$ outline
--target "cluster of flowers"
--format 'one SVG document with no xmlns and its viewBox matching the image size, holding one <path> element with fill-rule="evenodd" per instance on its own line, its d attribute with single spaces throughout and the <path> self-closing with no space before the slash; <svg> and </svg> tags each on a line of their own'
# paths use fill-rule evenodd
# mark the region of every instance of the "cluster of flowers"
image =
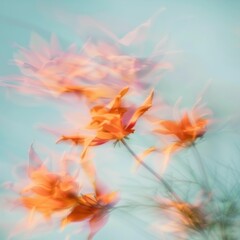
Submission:
<svg viewBox="0 0 240 240">
<path fill-rule="evenodd" d="M 39 213 L 48 219 L 57 213 L 62 212 L 61 219 L 61 226 L 75 222 L 86 222 L 90 228 L 88 239 L 92 239 L 96 232 L 105 224 L 110 211 L 114 209 L 119 200 L 120 193 L 110 191 L 98 180 L 94 162 L 88 157 L 88 153 L 94 146 L 103 145 L 109 141 L 122 143 L 140 165 L 152 174 L 168 193 L 168 198 L 151 196 L 157 207 L 172 220 L 169 226 L 160 227 L 161 232 L 168 230 L 171 224 L 171 231 L 179 231 L 180 236 L 196 231 L 204 231 L 210 224 L 210 219 L 204 208 L 204 203 L 212 201 L 209 185 L 206 178 L 206 184 L 201 188 L 206 194 L 203 202 L 192 203 L 184 200 L 175 192 L 170 184 L 164 178 L 163 173 L 166 169 L 171 155 L 178 150 L 191 147 L 196 150 L 195 145 L 196 141 L 204 136 L 210 121 L 205 112 L 194 109 L 190 111 L 185 111 L 179 119 L 159 119 L 151 111 L 154 107 L 154 91 L 150 89 L 152 83 L 147 81 L 154 75 L 158 76 L 171 65 L 167 62 L 156 60 L 152 57 L 146 58 L 141 58 L 128 54 L 122 50 L 123 45 L 134 44 L 134 40 L 141 35 L 142 30 L 148 26 L 144 23 L 116 43 L 111 43 L 88 40 L 79 52 L 75 46 L 69 47 L 67 51 L 62 50 L 55 36 L 53 36 L 49 44 L 44 40 L 38 37 L 38 43 L 32 41 L 30 49 L 20 48 L 18 53 L 15 57 L 14 61 L 21 71 L 23 76 L 11 76 L 3 80 L 1 85 L 13 87 L 24 93 L 58 98 L 63 99 L 74 96 L 74 101 L 83 101 L 89 110 L 90 120 L 87 125 L 70 133 L 64 133 L 60 134 L 57 142 L 69 143 L 82 149 L 77 163 L 87 177 L 91 190 L 85 194 L 84 188 L 76 176 L 72 176 L 67 171 L 63 173 L 50 171 L 47 167 L 39 158 L 31 146 L 27 175 L 30 182 L 20 191 L 18 201 L 21 206 L 27 209 L 32 213 Z M 157 146 L 146 149 L 141 157 L 134 153 L 126 141 L 136 130 L 136 124 L 141 118 L 154 126 L 152 134 L 164 136 L 170 141 L 163 149 Z M 161 162 L 161 173 L 145 163 L 144 157 L 156 151 L 160 152 L 165 160 Z M 137 107 L 129 101 L 123 100 L 126 94 L 132 95 L 148 91 L 147 96 L 143 103 Z M 201 171 L 205 175 L 204 166 L 201 165 Z M 197 160 L 202 164 L 201 159 Z"/>
</svg>

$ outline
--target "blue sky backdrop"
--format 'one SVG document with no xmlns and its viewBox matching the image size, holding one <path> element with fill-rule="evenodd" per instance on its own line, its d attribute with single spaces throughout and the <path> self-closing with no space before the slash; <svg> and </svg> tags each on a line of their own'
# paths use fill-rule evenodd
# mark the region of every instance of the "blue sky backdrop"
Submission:
<svg viewBox="0 0 240 240">
<path fill-rule="evenodd" d="M 163 76 L 159 89 L 155 89 L 156 94 L 160 94 L 170 103 L 174 104 L 178 98 L 182 97 L 182 106 L 190 107 L 195 101 L 198 95 L 205 91 L 204 100 L 213 111 L 216 122 L 223 120 L 222 127 L 228 129 L 228 124 L 231 124 L 231 130 L 223 133 L 210 136 L 212 143 L 205 143 L 199 148 L 205 151 L 205 155 L 221 161 L 230 161 L 228 157 L 240 160 L 237 153 L 231 149 L 231 145 L 240 145 L 239 133 L 240 72 L 240 1 L 216 0 L 187 1 L 183 0 L 78 0 L 67 1 L 59 0 L 20 0 L 0 0 L 0 76 L 19 74 L 18 68 L 11 63 L 14 54 L 17 50 L 15 45 L 29 46 L 31 34 L 35 32 L 47 39 L 54 33 L 59 37 L 61 42 L 66 46 L 72 43 L 82 44 L 82 40 L 79 35 L 57 19 L 56 15 L 60 12 L 90 16 L 102 23 L 118 36 L 122 36 L 146 20 L 160 9 L 165 7 L 165 11 L 160 14 L 154 29 L 161 36 L 168 36 L 167 44 L 168 56 L 174 67 Z M 38 129 L 42 123 L 53 125 L 59 122 L 60 113 L 55 107 L 55 103 L 44 100 L 36 99 L 31 96 L 23 96 L 6 88 L 0 87 L 0 184 L 14 179 L 13 169 L 22 161 L 27 161 L 28 148 L 32 144 L 43 144 L 49 147 L 55 148 L 55 138 Z M 153 239 L 148 233 L 142 232 L 143 223 L 120 214 L 114 214 L 109 223 L 96 236 L 96 240 L 117 239 L 137 239 L 142 240 Z M 3 204 L 0 209 L 2 213 L 0 221 L 0 239 L 7 239 L 10 229 L 6 227 L 6 222 L 14 223 L 23 216 L 15 210 L 5 212 Z M 13 239 L 63 239 L 59 230 L 37 236 L 18 236 Z M 82 235 L 72 239 L 84 239 L 86 235 Z M 1 195 L 5 196 L 6 190 L 0 189 Z M 122 170 L 130 165 L 120 166 Z M 62 146 L 56 148 L 61 151 Z M 120 156 L 130 157 L 125 154 Z M 213 148 L 218 150 L 213 152 Z"/>
</svg>

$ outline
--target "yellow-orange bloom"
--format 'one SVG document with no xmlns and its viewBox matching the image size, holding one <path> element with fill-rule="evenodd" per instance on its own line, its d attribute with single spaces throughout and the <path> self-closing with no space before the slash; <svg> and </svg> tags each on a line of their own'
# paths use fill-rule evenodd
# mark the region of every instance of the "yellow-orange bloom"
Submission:
<svg viewBox="0 0 240 240">
<path fill-rule="evenodd" d="M 186 147 L 192 145 L 196 140 L 204 135 L 206 131 L 206 128 L 209 122 L 209 120 L 202 117 L 197 117 L 194 119 L 190 119 L 188 113 L 185 113 L 180 121 L 174 121 L 166 120 L 160 121 L 160 126 L 161 128 L 156 130 L 156 132 L 161 134 L 168 135 L 172 135 L 175 139 L 176 140 L 175 145 L 176 148 L 181 147 Z"/>
<path fill-rule="evenodd" d="M 166 156 L 165 160 L 163 164 L 163 170 L 165 170 L 167 163 L 168 163 L 170 154 L 177 150 L 181 148 L 188 147 L 194 144 L 197 139 L 203 137 L 206 132 L 208 124 L 209 124 L 209 119 L 197 115 L 193 112 L 187 113 L 187 111 L 179 121 L 166 120 L 162 120 L 158 123 L 159 127 L 154 132 L 159 133 L 163 135 L 168 135 L 172 137 L 173 141 L 174 142 L 168 145 L 168 146 L 164 148 L 163 152 L 164 152 Z"/>
<path fill-rule="evenodd" d="M 49 218 L 55 213 L 60 212 L 64 214 L 61 219 L 62 227 L 73 222 L 83 222 L 88 224 L 90 231 L 88 239 L 92 239 L 96 232 L 105 225 L 107 220 L 109 211 L 118 201 L 118 192 L 110 192 L 100 183 L 96 179 L 96 175 L 95 168 L 92 162 L 88 162 L 83 170 L 87 175 L 91 188 L 90 193 L 79 193 L 80 188 L 76 180 L 68 174 L 61 174 L 50 172 L 43 164 L 36 154 L 32 147 L 29 154 L 30 160 L 30 165 L 28 169 L 28 174 L 31 182 L 21 190 L 20 194 L 19 203 L 26 208 L 30 210 L 34 213 L 36 212 L 41 213 L 44 217 Z"/>
<path fill-rule="evenodd" d="M 96 132 L 92 137 L 81 136 L 81 135 L 62 136 L 59 141 L 70 141 L 75 144 L 85 145 L 85 151 L 88 146 L 93 146 L 102 144 L 109 141 L 114 140 L 119 141 L 126 137 L 135 131 L 134 128 L 138 119 L 152 106 L 153 92 L 150 93 L 150 94 L 142 105 L 136 109 L 134 108 L 127 108 L 122 105 L 122 99 L 124 95 L 128 92 L 128 88 L 124 88 L 107 106 L 103 105 L 99 105 L 92 108 L 90 113 L 91 113 L 92 120 L 87 128 Z"/>
<path fill-rule="evenodd" d="M 52 214 L 56 212 L 71 208 L 77 204 L 78 200 L 78 196 L 79 186 L 73 177 L 69 176 L 71 175 L 53 173 L 48 171 L 46 167 L 42 165 L 38 165 L 37 167 L 29 167 L 29 176 L 31 183 L 21 191 L 20 201 L 26 208 L 35 210 L 34 211 L 42 213 L 46 217 L 51 217 Z M 33 154 L 34 149 L 31 149 Z"/>
<path fill-rule="evenodd" d="M 172 137 L 173 141 L 174 142 L 168 145 L 168 146 L 164 148 L 164 153 L 166 154 L 166 158 L 163 165 L 163 169 L 165 169 L 169 159 L 170 154 L 175 151 L 181 148 L 188 147 L 194 144 L 197 139 L 202 137 L 206 133 L 207 127 L 209 123 L 209 119 L 202 117 L 198 116 L 192 112 L 189 113 L 185 112 L 182 118 L 178 121 L 165 120 L 161 120 L 158 124 L 160 128 L 156 128 L 155 132 L 164 135 L 168 135 Z"/>
<path fill-rule="evenodd" d="M 31 178 L 32 184 L 25 189 L 24 190 L 23 195 L 20 200 L 24 206 L 30 209 L 33 209 L 38 212 L 41 212 L 44 216 L 49 217 L 53 214 L 52 213 L 73 207 L 77 202 L 77 184 L 68 176 L 62 176 L 48 172 L 46 169 L 42 170 L 41 169 L 33 172 Z"/>
</svg>

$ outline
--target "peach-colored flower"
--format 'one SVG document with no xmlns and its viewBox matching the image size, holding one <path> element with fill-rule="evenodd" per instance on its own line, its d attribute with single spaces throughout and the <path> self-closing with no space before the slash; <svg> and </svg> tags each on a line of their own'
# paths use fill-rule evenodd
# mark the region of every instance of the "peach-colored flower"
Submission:
<svg viewBox="0 0 240 240">
<path fill-rule="evenodd" d="M 158 83 L 154 79 L 159 78 L 161 71 L 171 68 L 171 64 L 164 60 L 163 46 L 166 41 L 157 37 L 156 44 L 151 44 L 153 47 L 146 57 L 145 46 L 149 38 L 153 42 L 153 36 L 149 37 L 150 29 L 159 14 L 163 8 L 145 22 L 120 38 L 92 19 L 81 16 L 77 16 L 75 20 L 69 15 L 64 21 L 65 24 L 71 19 L 77 25 L 77 29 L 84 34 L 84 28 L 89 31 L 88 24 L 92 25 L 97 30 L 89 34 L 92 35 L 100 30 L 109 35 L 111 39 L 102 38 L 104 39 L 87 38 L 80 51 L 73 44 L 64 51 L 61 47 L 56 37 L 52 36 L 49 42 L 48 42 L 36 34 L 32 35 L 29 48 L 20 47 L 17 53 L 14 57 L 14 62 L 19 68 L 22 74 L 19 76 L 8 76 L 1 79 L 0 85 L 14 88 L 21 92 L 29 94 L 60 97 L 58 96 L 75 95 L 88 99 L 89 104 L 98 100 L 102 102 L 113 97 L 127 84 L 134 90 L 145 89 Z M 61 13 L 61 18 L 64 17 L 65 13 Z M 133 48 L 138 52 L 132 53 Z M 154 80 L 150 83 L 147 79 Z M 157 33 L 153 31 L 154 35 Z"/>
<path fill-rule="evenodd" d="M 31 147 L 30 154 L 31 152 L 30 165 L 28 170 L 28 174 L 30 179 L 30 184 L 24 188 L 21 192 L 20 203 L 25 207 L 31 210 L 42 213 L 46 217 L 51 217 L 51 215 L 59 211 L 65 210 L 73 207 L 77 204 L 78 200 L 78 196 L 79 186 L 74 178 L 67 174 L 61 174 L 50 172 L 44 165 L 39 162 L 37 166 L 32 165 L 33 161 L 37 162 L 36 161 L 37 156 Z"/>
<path fill-rule="evenodd" d="M 74 46 L 70 46 L 67 50 L 62 50 L 56 37 L 52 36 L 49 43 L 35 34 L 33 35 L 29 49 L 20 47 L 18 52 L 14 58 L 14 62 L 20 69 L 22 76 L 10 76 L 3 79 L 1 85 L 13 87 L 20 91 L 25 93 L 55 96 L 69 95 L 76 95 L 87 99 L 91 103 L 97 100 L 112 99 L 126 83 L 136 89 L 142 88 L 144 85 L 141 79 L 145 74 L 151 71 L 156 65 L 154 61 L 147 59 L 141 59 L 127 54 L 121 51 L 117 44 L 100 42 L 96 43 L 91 41 L 87 41 L 79 52 Z"/>
<path fill-rule="evenodd" d="M 3 85 L 13 87 L 26 93 L 45 95 L 47 94 L 57 96 L 64 94 L 72 94 L 86 97 L 90 102 L 100 98 L 106 99 L 113 97 L 116 92 L 111 85 L 104 84 L 103 79 L 107 78 L 109 70 L 109 68 L 103 64 L 98 63 L 95 59 L 77 51 L 75 47 L 70 46 L 68 50 L 62 50 L 56 37 L 52 36 L 50 43 L 38 36 L 34 35 L 30 45 L 30 49 L 20 48 L 14 59 L 14 63 L 18 66 L 23 75 L 19 76 L 8 77 Z"/>
<path fill-rule="evenodd" d="M 30 183 L 20 191 L 20 196 L 18 201 L 20 205 L 28 209 L 33 213 L 37 212 L 41 214 L 46 218 L 51 218 L 54 214 L 62 212 L 61 217 L 62 227 L 73 222 L 84 222 L 89 226 L 90 230 L 88 239 L 92 239 L 96 232 L 102 228 L 106 223 L 109 212 L 118 201 L 118 193 L 108 191 L 96 178 L 96 173 L 94 165 L 89 166 L 92 162 L 90 161 L 86 163 L 89 165 L 82 169 L 86 174 L 88 180 L 86 181 L 91 185 L 87 185 L 88 193 L 85 193 L 84 186 L 80 187 L 76 179 L 68 174 L 62 174 L 49 171 L 39 158 L 31 146 L 29 157 L 30 155 L 30 164 L 28 170 L 28 174 Z"/>
<path fill-rule="evenodd" d="M 206 128 L 209 122 L 209 120 L 205 118 L 201 117 L 195 117 L 195 119 L 191 119 L 188 114 L 189 113 L 185 113 L 182 118 L 182 119 L 178 121 L 164 120 L 160 121 L 160 124 L 159 122 L 161 128 L 156 130 L 156 132 L 165 135 L 172 135 L 176 140 L 175 146 L 178 147 L 186 147 L 192 145 L 196 140 L 204 135 L 206 131 Z"/>
<path fill-rule="evenodd" d="M 69 136 L 65 135 L 61 137 L 59 141 L 70 141 L 75 144 L 85 145 L 85 151 L 88 146 L 94 146 L 102 144 L 109 141 L 114 140 L 119 141 L 131 134 L 135 132 L 134 128 L 138 119 L 152 106 L 153 92 L 150 93 L 150 94 L 142 105 L 136 109 L 126 107 L 122 105 L 122 99 L 124 95 L 128 92 L 128 88 L 124 88 L 107 106 L 101 105 L 96 106 L 91 109 L 91 114 L 92 120 L 87 128 L 96 132 L 93 136 L 89 137 L 78 135 L 73 135 Z"/>
<path fill-rule="evenodd" d="M 188 239 L 189 232 L 193 231 L 200 232 L 208 226 L 209 222 L 209 218 L 204 208 L 203 202 L 197 202 L 193 204 L 183 201 L 177 201 L 166 199 L 162 199 L 157 201 L 157 202 L 162 214 L 168 219 L 168 223 L 158 226 L 158 224 L 154 224 L 155 228 L 163 232 L 169 232 L 183 238 L 184 239 Z"/>
<path fill-rule="evenodd" d="M 194 111 L 193 111 L 188 113 L 186 112 L 184 113 L 182 118 L 181 119 L 177 121 L 167 120 L 162 120 L 157 123 L 159 127 L 154 131 L 157 133 L 164 135 L 169 136 L 173 139 L 173 143 L 169 144 L 168 146 L 164 148 L 163 152 L 165 153 L 166 157 L 163 164 L 163 169 L 164 171 L 169 160 L 170 154 L 174 152 L 179 149 L 191 146 L 195 143 L 197 139 L 203 137 L 207 130 L 207 127 L 210 121 L 208 118 L 197 115 Z"/>
</svg>

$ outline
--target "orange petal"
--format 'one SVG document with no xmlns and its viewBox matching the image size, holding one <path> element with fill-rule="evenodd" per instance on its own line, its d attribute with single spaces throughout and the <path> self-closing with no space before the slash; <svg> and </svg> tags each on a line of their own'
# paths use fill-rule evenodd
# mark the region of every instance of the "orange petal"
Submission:
<svg viewBox="0 0 240 240">
<path fill-rule="evenodd" d="M 80 163 L 84 171 L 88 177 L 94 188 L 95 188 L 95 184 L 96 178 L 95 180 L 96 172 L 96 171 L 94 163 L 91 159 L 86 156 L 87 155 L 87 151 L 84 156 L 83 154 L 83 158 L 80 158 Z"/>
<path fill-rule="evenodd" d="M 114 108 L 119 108 L 120 106 L 121 100 L 124 95 L 128 92 L 129 88 L 130 87 L 126 87 L 122 89 L 118 95 L 114 98 L 112 102 L 111 101 L 107 107 L 111 109 Z"/>
<path fill-rule="evenodd" d="M 138 156 L 138 160 L 139 158 L 140 162 L 139 161 L 135 161 L 136 163 L 136 168 L 138 168 L 144 160 L 144 158 L 153 152 L 157 150 L 157 148 L 155 147 L 151 147 L 147 149 L 143 152 L 143 153 Z"/>
<path fill-rule="evenodd" d="M 98 197 L 98 199 L 106 205 L 111 204 L 109 205 L 116 203 L 118 201 L 119 197 L 119 193 L 115 191 L 113 192 L 109 192 L 111 193 L 104 194 Z"/>
<path fill-rule="evenodd" d="M 76 145 L 83 145 L 85 140 L 85 137 L 77 135 L 72 135 L 68 136 L 64 135 L 58 140 L 57 139 L 57 143 L 62 142 L 68 141 L 71 142 Z"/>
<path fill-rule="evenodd" d="M 179 127 L 178 123 L 174 122 L 176 121 L 166 120 L 164 120 L 160 122 L 161 123 L 159 124 L 167 130 L 156 130 L 160 132 L 160 133 L 162 132 L 164 134 L 174 134 L 179 132 Z"/>
<path fill-rule="evenodd" d="M 161 167 L 161 174 L 163 174 L 164 173 L 166 169 L 170 159 L 170 155 L 175 151 L 180 148 L 180 147 L 179 143 L 174 143 L 170 145 L 163 150 L 165 156 L 164 157 L 163 163 Z"/>
<path fill-rule="evenodd" d="M 95 146 L 100 145 L 104 143 L 105 142 L 101 140 L 103 139 L 99 139 L 96 137 L 87 137 L 89 138 L 85 138 L 83 146 L 84 146 L 84 147 L 81 154 L 81 156 L 82 160 L 85 156 L 88 150 L 89 146 Z"/>
<path fill-rule="evenodd" d="M 180 122 L 180 125 L 183 130 L 184 128 L 192 126 L 192 124 L 187 113 L 185 113 L 182 118 Z"/>
<path fill-rule="evenodd" d="M 141 106 L 135 111 L 128 124 L 126 128 L 126 129 L 130 129 L 134 127 L 138 118 L 142 116 L 150 107 L 151 109 L 152 103 L 152 101 L 154 93 L 155 92 L 151 91 L 150 95 L 147 97 L 142 106 Z"/>
<path fill-rule="evenodd" d="M 62 227 L 63 227 L 67 224 L 73 222 L 80 222 L 88 219 L 98 210 L 95 208 L 90 206 L 78 205 L 69 213 L 67 217 L 62 220 Z"/>
</svg>

